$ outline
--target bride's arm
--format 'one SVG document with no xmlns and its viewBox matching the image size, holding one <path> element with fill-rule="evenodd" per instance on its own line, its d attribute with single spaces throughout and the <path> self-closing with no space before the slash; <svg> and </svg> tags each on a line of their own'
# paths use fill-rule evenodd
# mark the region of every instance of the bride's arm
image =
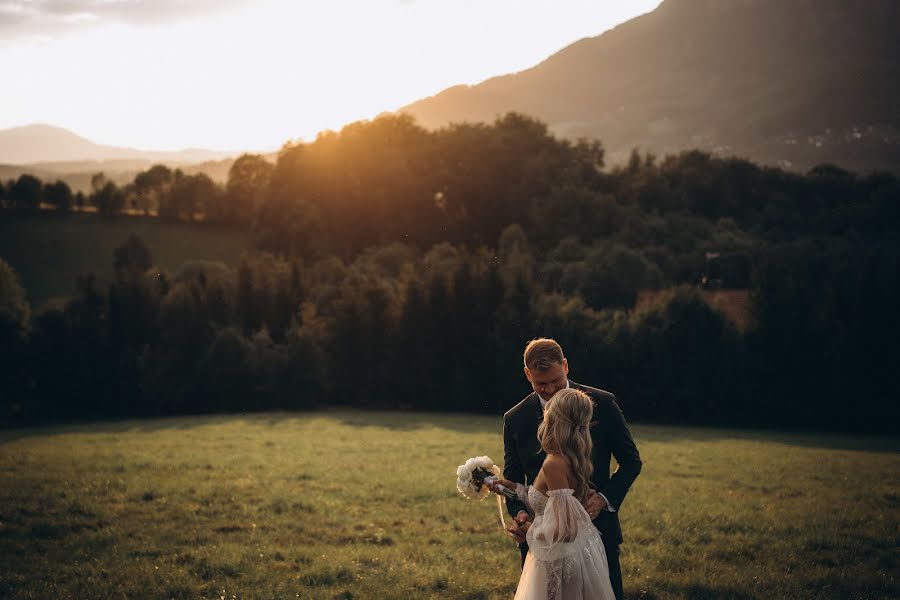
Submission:
<svg viewBox="0 0 900 600">
<path fill-rule="evenodd" d="M 521 501 L 527 504 L 527 488 L 524 484 L 515 482 L 505 479 L 499 479 L 489 478 L 485 481 L 491 491 L 499 495 L 503 495 L 503 488 L 509 489 L 514 491 Z"/>
<path fill-rule="evenodd" d="M 514 491 L 517 495 L 518 499 L 524 506 L 529 519 L 533 518 L 534 511 L 530 504 L 528 497 L 527 488 L 524 484 L 505 479 L 492 479 L 489 484 L 489 489 L 493 492 L 499 495 L 503 494 L 501 486 Z M 519 513 L 514 518 L 519 523 Z"/>
</svg>

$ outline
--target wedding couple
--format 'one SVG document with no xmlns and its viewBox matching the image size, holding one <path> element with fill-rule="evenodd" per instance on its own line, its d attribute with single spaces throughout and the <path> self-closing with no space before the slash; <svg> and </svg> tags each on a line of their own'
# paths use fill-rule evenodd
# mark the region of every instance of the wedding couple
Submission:
<svg viewBox="0 0 900 600">
<path fill-rule="evenodd" d="M 618 548 L 623 540 L 617 513 L 631 485 L 641 471 L 642 461 L 614 394 L 568 381 L 568 363 L 559 344 L 551 339 L 541 338 L 530 341 L 524 352 L 525 374 L 535 391 L 504 414 L 504 480 L 496 482 L 517 491 L 518 499 L 507 499 L 507 509 L 514 519 L 508 533 L 520 544 L 523 567 L 515 598 L 533 600 L 623 600 L 623 591 Z M 619 466 L 610 477 L 610 456 L 614 456 Z M 496 483 L 492 490 L 500 493 Z"/>
</svg>

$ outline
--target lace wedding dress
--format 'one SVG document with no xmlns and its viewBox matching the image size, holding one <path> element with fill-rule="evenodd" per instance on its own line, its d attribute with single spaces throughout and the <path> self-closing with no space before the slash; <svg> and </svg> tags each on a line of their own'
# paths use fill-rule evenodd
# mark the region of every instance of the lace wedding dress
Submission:
<svg viewBox="0 0 900 600">
<path fill-rule="evenodd" d="M 572 489 L 549 490 L 547 497 L 531 485 L 526 488 L 519 483 L 518 493 L 525 496 L 535 515 L 534 520 L 526 535 L 529 548 L 515 596 L 515 600 L 616 600 L 610 583 L 606 556 L 601 537 L 583 506 L 575 497 Z"/>
</svg>

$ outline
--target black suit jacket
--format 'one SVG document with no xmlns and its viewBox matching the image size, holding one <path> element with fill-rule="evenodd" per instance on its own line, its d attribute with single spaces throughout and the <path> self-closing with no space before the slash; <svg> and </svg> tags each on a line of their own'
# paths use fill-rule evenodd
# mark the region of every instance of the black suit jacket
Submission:
<svg viewBox="0 0 900 600">
<path fill-rule="evenodd" d="M 570 387 L 584 392 L 594 401 L 595 405 L 591 426 L 593 474 L 591 480 L 598 492 L 602 493 L 613 507 L 618 511 L 630 487 L 641 471 L 642 461 L 624 417 L 612 393 L 569 381 Z M 532 483 L 540 470 L 546 455 L 541 448 L 537 438 L 537 427 L 543 416 L 539 395 L 534 392 L 504 414 L 504 477 L 512 481 L 528 484 Z M 622 534 L 617 512 L 603 510 L 594 522 L 604 539 L 605 545 L 622 543 Z M 525 506 L 517 500 L 507 500 L 507 509 L 513 517 Z M 610 475 L 610 456 L 615 457 L 619 467 Z"/>
</svg>

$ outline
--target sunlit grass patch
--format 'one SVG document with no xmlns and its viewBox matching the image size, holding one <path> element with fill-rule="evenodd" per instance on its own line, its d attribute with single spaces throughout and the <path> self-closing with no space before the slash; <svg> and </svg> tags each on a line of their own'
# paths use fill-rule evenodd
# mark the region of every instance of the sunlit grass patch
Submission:
<svg viewBox="0 0 900 600">
<path fill-rule="evenodd" d="M 466 501 L 455 489 L 455 467 L 478 453 L 502 460 L 501 421 L 497 417 L 345 411 L 325 413 L 190 417 L 14 431 L 0 433 L 0 597 L 181 598 L 511 598 L 519 574 L 517 549 L 501 532 L 495 503 Z M 896 598 L 900 531 L 897 518 L 900 460 L 895 440 L 638 426 L 633 429 L 646 466 L 621 511 L 626 541 L 622 548 L 622 564 L 629 598 Z"/>
</svg>

